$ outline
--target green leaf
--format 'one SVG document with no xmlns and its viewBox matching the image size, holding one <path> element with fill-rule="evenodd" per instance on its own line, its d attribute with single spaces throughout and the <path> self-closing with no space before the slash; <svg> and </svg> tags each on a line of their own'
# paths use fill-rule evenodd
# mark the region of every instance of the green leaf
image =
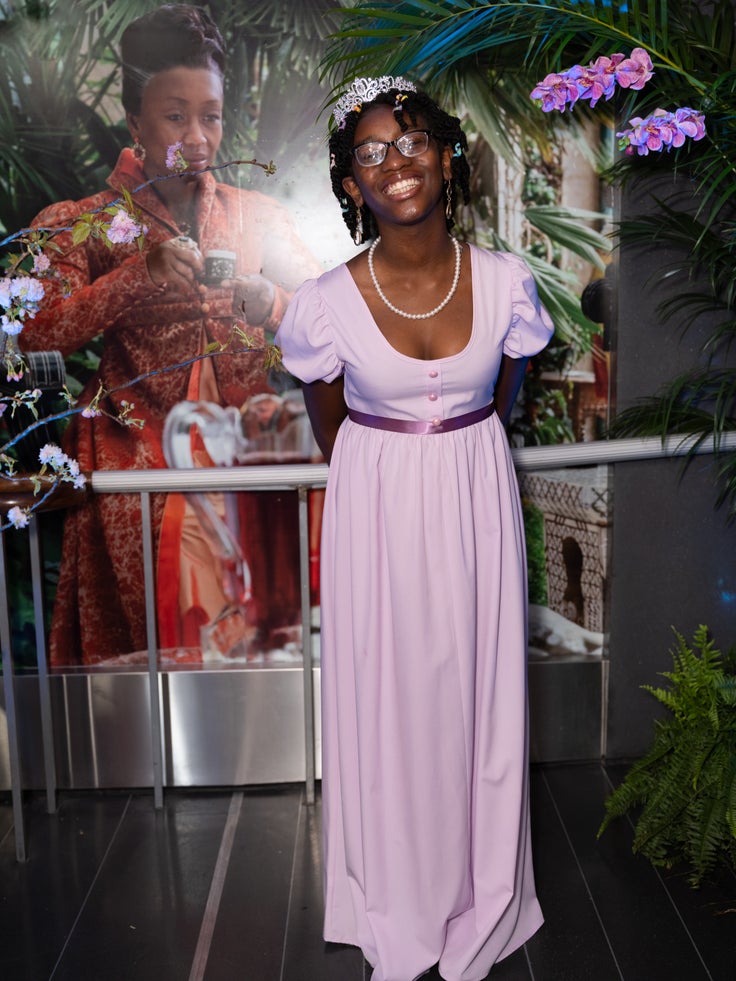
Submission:
<svg viewBox="0 0 736 981">
<path fill-rule="evenodd" d="M 88 239 L 93 230 L 93 225 L 87 222 L 79 221 L 74 226 L 72 230 L 72 241 L 75 246 L 82 243 Z"/>
<path fill-rule="evenodd" d="M 606 217 L 600 213 L 581 209 L 569 208 L 552 205 L 541 205 L 526 208 L 524 214 L 531 223 L 556 243 L 570 250 L 603 272 L 606 266 L 601 254 L 609 253 L 611 249 L 611 240 L 586 224 L 586 222 L 604 222 Z"/>
</svg>

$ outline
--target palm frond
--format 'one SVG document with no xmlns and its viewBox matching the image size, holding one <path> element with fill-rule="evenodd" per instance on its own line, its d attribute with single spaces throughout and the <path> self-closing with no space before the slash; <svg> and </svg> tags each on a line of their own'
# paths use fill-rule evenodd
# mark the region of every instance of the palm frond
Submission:
<svg viewBox="0 0 736 981">
<path fill-rule="evenodd" d="M 560 207 L 556 205 L 539 205 L 525 208 L 524 215 L 530 223 L 559 245 L 570 250 L 601 271 L 605 270 L 605 263 L 602 257 L 612 249 L 610 239 L 585 223 L 592 222 L 601 223 L 606 217 L 600 213 L 581 209 Z"/>
<path fill-rule="evenodd" d="M 661 388 L 657 394 L 643 398 L 619 413 L 611 424 L 609 432 L 614 437 L 679 434 L 701 436 L 703 440 L 713 438 L 716 451 L 724 431 L 736 430 L 736 372 L 727 370 L 694 369 L 681 374 Z"/>
<path fill-rule="evenodd" d="M 608 435 L 613 438 L 653 436 L 682 435 L 689 449 L 683 458 L 683 467 L 687 466 L 701 447 L 705 446 L 714 452 L 719 490 L 717 500 L 719 506 L 726 504 L 730 517 L 736 517 L 736 453 L 721 450 L 723 434 L 736 431 L 736 370 L 700 368 L 683 373 L 665 385 L 654 395 L 643 398 L 618 413 L 609 426 Z"/>
<path fill-rule="evenodd" d="M 703 58 L 728 66 L 731 51 L 709 27 L 713 20 L 690 5 L 664 0 L 654 0 L 646 4 L 615 4 L 601 0 L 560 0 L 544 3 L 503 0 L 493 3 L 416 0 L 407 0 L 399 5 L 386 2 L 364 2 L 343 10 L 343 22 L 328 48 L 322 68 L 335 82 L 340 74 L 400 71 L 422 77 L 446 71 L 460 62 L 522 70 L 562 67 L 566 61 L 587 61 L 606 51 L 630 50 L 637 45 L 647 48 L 660 68 L 685 78 L 696 91 L 704 91 L 705 85 L 694 71 Z"/>
</svg>

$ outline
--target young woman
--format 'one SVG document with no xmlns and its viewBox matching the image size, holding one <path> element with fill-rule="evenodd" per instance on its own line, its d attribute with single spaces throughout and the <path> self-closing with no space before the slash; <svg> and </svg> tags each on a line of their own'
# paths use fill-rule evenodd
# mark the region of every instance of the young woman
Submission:
<svg viewBox="0 0 736 981">
<path fill-rule="evenodd" d="M 373 239 L 370 249 L 298 289 L 276 336 L 287 368 L 305 382 L 305 398 L 318 442 L 331 465 L 323 521 L 322 556 L 322 677 L 326 940 L 359 945 L 374 968 L 373 981 L 412 981 L 437 964 L 445 981 L 481 981 L 495 962 L 521 945 L 542 923 L 533 880 L 527 798 L 526 635 L 525 548 L 517 486 L 504 427 L 525 372 L 526 359 L 545 346 L 553 330 L 524 261 L 509 253 L 488 253 L 449 236 L 457 195 L 468 198 L 467 143 L 457 120 L 402 78 L 358 79 L 337 103 L 330 143 L 332 183 L 353 237 Z"/>
<path fill-rule="evenodd" d="M 234 323 L 262 350 L 265 330 L 275 330 L 297 284 L 322 270 L 297 236 L 286 210 L 269 197 L 220 183 L 206 168 L 215 163 L 222 136 L 223 79 L 226 55 L 220 31 L 203 8 L 185 4 L 165 4 L 131 23 L 122 36 L 123 104 L 134 147 L 123 150 L 108 181 L 110 189 L 79 202 L 67 201 L 50 205 L 33 222 L 37 227 L 64 227 L 119 198 L 129 189 L 148 229 L 141 253 L 136 243 L 108 246 L 97 237 L 75 246 L 69 231 L 56 235 L 50 256 L 57 276 L 47 280 L 44 306 L 22 337 L 26 350 L 56 348 L 69 355 L 102 332 L 105 346 L 99 368 L 80 399 L 88 403 L 101 387 L 109 393 L 101 407 L 112 415 L 75 421 L 65 436 L 64 449 L 86 470 L 165 467 L 160 435 L 171 407 L 186 399 L 240 406 L 269 387 L 259 353 L 195 360 L 213 344 L 231 339 Z M 67 516 L 61 568 L 50 639 L 50 656 L 53 664 L 90 663 L 147 647 L 139 509 L 136 495 L 98 495 Z M 157 496 L 152 501 L 159 569 L 157 609 L 160 647 L 198 647 L 201 628 L 226 604 L 216 560 L 182 495 Z M 253 574 L 257 624 L 266 630 L 274 607 L 299 609 L 296 507 L 252 495 L 244 502 L 248 558 Z M 212 249 L 235 253 L 236 277 L 224 288 L 202 286 L 203 254 Z M 271 542 L 258 546 L 268 522 L 282 532 L 287 521 L 292 543 L 276 557 Z M 126 401 L 135 404 L 133 416 L 144 419 L 143 429 L 124 428 L 115 419 Z M 153 179 L 173 175 L 166 158 L 177 145 L 185 167 L 181 176 L 140 187 Z M 125 387 L 133 378 L 158 371 L 134 387 Z M 178 363 L 186 367 L 164 373 L 159 370 Z"/>
</svg>

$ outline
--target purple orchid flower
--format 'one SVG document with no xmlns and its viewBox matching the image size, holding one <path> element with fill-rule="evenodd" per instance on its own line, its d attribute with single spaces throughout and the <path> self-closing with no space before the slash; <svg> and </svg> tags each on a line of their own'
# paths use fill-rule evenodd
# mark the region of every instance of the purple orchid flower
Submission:
<svg viewBox="0 0 736 981">
<path fill-rule="evenodd" d="M 682 107 L 673 113 L 660 108 L 656 109 L 649 117 L 634 117 L 629 120 L 629 128 L 616 134 L 619 139 L 619 148 L 624 150 L 628 154 L 648 155 L 650 151 L 654 152 L 682 146 L 688 137 L 696 141 L 702 139 L 705 135 L 704 115 L 688 107 Z"/>
<path fill-rule="evenodd" d="M 555 110 L 563 112 L 567 104 L 572 105 L 579 98 L 580 92 L 576 79 L 565 73 L 550 73 L 535 88 L 530 95 L 532 99 L 540 101 L 543 112 L 549 112 Z"/>
<path fill-rule="evenodd" d="M 573 106 L 578 99 L 588 99 L 593 108 L 601 98 L 609 100 L 614 93 L 617 84 L 624 88 L 641 89 L 653 75 L 652 64 L 649 54 L 643 48 L 635 48 L 627 59 L 623 53 L 615 53 L 611 57 L 601 56 L 587 66 L 575 65 L 563 72 L 548 74 L 530 93 L 531 99 L 539 101 L 543 111 L 564 111 L 567 106 Z"/>
<path fill-rule="evenodd" d="M 649 54 L 643 48 L 635 48 L 628 59 L 621 60 L 616 67 L 615 74 L 617 84 L 624 88 L 630 88 L 634 90 L 641 90 L 653 75 L 652 64 Z"/>
</svg>

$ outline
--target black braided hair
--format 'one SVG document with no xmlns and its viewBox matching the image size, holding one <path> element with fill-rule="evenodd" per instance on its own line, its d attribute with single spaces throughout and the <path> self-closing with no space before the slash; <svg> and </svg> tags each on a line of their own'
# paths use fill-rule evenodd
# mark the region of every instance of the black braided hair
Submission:
<svg viewBox="0 0 736 981">
<path fill-rule="evenodd" d="M 396 117 L 402 130 L 407 131 L 410 127 L 403 115 L 408 117 L 412 126 L 416 126 L 419 114 L 441 146 L 449 146 L 453 152 L 451 163 L 452 182 L 451 191 L 451 210 L 453 214 L 460 194 L 465 205 L 470 201 L 470 171 L 466 156 L 468 144 L 458 118 L 447 113 L 425 92 L 402 92 L 397 89 L 391 89 L 362 106 L 347 113 L 343 124 L 329 135 L 329 143 L 332 190 L 342 207 L 343 218 L 351 236 L 355 236 L 358 214 L 357 208 L 342 186 L 344 177 L 352 177 L 354 160 L 352 153 L 355 129 L 363 115 L 371 108 L 378 105 L 388 105 L 396 110 Z M 363 239 L 375 238 L 378 234 L 377 222 L 366 204 L 362 205 Z M 455 224 L 452 216 L 447 219 L 448 231 Z M 396 101 L 399 94 L 403 97 L 400 104 Z"/>
<path fill-rule="evenodd" d="M 192 68 L 213 68 L 224 76 L 226 59 L 225 43 L 215 23 L 206 11 L 199 7 L 187 4 L 165 4 L 131 22 L 121 35 L 122 83 L 122 102 L 125 110 L 137 116 L 140 112 L 143 89 L 152 76 L 162 71 L 181 66 Z"/>
</svg>

